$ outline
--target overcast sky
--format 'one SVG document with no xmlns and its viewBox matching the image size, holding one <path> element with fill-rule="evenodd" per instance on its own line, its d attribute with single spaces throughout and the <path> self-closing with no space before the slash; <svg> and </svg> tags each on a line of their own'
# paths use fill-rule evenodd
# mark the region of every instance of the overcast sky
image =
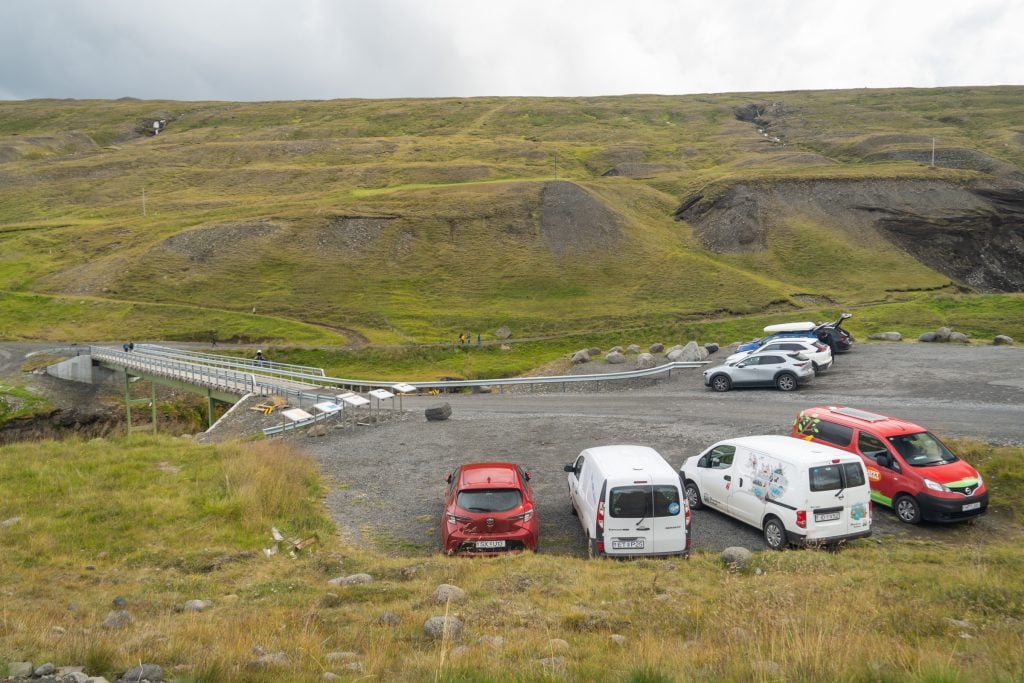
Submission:
<svg viewBox="0 0 1024 683">
<path fill-rule="evenodd" d="M 485 95 L 570 96 L 646 93 L 674 94 L 880 87 L 1024 84 L 1024 0 L 444 0 L 0 0 L 0 100 L 38 97 L 253 100 L 475 96 Z"/>
</svg>

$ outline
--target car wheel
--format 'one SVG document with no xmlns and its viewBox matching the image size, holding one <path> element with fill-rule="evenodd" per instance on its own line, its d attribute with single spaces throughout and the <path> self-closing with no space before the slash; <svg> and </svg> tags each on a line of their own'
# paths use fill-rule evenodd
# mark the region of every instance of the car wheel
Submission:
<svg viewBox="0 0 1024 683">
<path fill-rule="evenodd" d="M 687 481 L 685 485 L 685 492 L 689 506 L 693 510 L 698 510 L 704 508 L 699 489 L 695 483 L 691 481 Z"/>
<path fill-rule="evenodd" d="M 782 373 L 776 377 L 776 385 L 779 390 L 784 391 L 792 391 L 796 389 L 798 384 L 795 376 L 790 373 Z"/>
<path fill-rule="evenodd" d="M 912 496 L 905 494 L 900 494 L 893 503 L 893 508 L 901 522 L 909 524 L 918 524 L 921 520 L 921 512 L 920 507 L 916 500 Z"/>
<path fill-rule="evenodd" d="M 721 392 L 729 391 L 731 388 L 731 380 L 725 375 L 715 375 L 711 380 L 711 386 L 714 391 Z"/>
<path fill-rule="evenodd" d="M 777 517 L 769 517 L 766 521 L 763 529 L 764 539 L 769 549 L 780 551 L 786 547 L 786 532 L 783 524 Z"/>
</svg>

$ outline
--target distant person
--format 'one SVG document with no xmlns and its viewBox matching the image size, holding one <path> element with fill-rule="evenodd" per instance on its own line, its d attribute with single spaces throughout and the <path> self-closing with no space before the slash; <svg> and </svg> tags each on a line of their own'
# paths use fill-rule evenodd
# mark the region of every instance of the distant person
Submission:
<svg viewBox="0 0 1024 683">
<path fill-rule="evenodd" d="M 217 344 L 216 336 L 214 333 L 211 337 L 211 346 L 216 348 Z"/>
<path fill-rule="evenodd" d="M 134 351 L 135 346 L 133 342 L 130 341 L 128 344 L 128 349 L 126 349 L 130 352 Z"/>
<path fill-rule="evenodd" d="M 264 356 L 261 349 L 257 351 L 254 357 L 254 364 L 258 366 L 268 366 L 269 363 Z"/>
<path fill-rule="evenodd" d="M 477 345 L 480 346 L 481 344 L 481 336 L 478 332 L 477 337 Z"/>
<path fill-rule="evenodd" d="M 460 333 L 459 337 L 458 337 L 460 346 L 461 345 L 464 344 L 465 340 L 465 335 L 462 333 Z"/>
<path fill-rule="evenodd" d="M 123 350 L 126 354 L 129 350 L 129 346 L 128 343 L 124 343 L 123 346 Z"/>
</svg>

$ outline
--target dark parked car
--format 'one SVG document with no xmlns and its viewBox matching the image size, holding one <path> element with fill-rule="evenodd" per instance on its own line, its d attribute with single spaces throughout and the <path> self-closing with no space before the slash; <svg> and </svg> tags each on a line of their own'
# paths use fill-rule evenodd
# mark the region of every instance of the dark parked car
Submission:
<svg viewBox="0 0 1024 683">
<path fill-rule="evenodd" d="M 534 504 L 532 488 L 529 483 L 530 475 L 520 466 L 510 463 L 489 462 L 462 465 L 447 477 L 444 514 L 441 523 L 442 548 L 447 553 L 494 554 L 537 549 L 539 534 L 539 523 Z"/>
</svg>

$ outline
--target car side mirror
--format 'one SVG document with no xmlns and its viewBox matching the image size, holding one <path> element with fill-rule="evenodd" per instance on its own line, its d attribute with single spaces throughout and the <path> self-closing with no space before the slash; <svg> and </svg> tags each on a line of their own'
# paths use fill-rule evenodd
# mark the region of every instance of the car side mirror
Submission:
<svg viewBox="0 0 1024 683">
<path fill-rule="evenodd" d="M 574 472 L 575 470 L 574 464 L 566 464 L 562 469 L 566 472 Z"/>
<path fill-rule="evenodd" d="M 892 468 L 892 461 L 891 457 L 887 454 L 882 453 L 876 456 L 876 463 L 880 466 L 888 468 Z"/>
<path fill-rule="evenodd" d="M 531 479 L 531 474 L 527 471 L 524 472 L 524 477 L 527 482 L 529 482 Z"/>
<path fill-rule="evenodd" d="M 445 479 L 448 484 L 451 484 L 453 479 L 452 474 L 449 473 L 446 477 L 446 479 Z"/>
</svg>

